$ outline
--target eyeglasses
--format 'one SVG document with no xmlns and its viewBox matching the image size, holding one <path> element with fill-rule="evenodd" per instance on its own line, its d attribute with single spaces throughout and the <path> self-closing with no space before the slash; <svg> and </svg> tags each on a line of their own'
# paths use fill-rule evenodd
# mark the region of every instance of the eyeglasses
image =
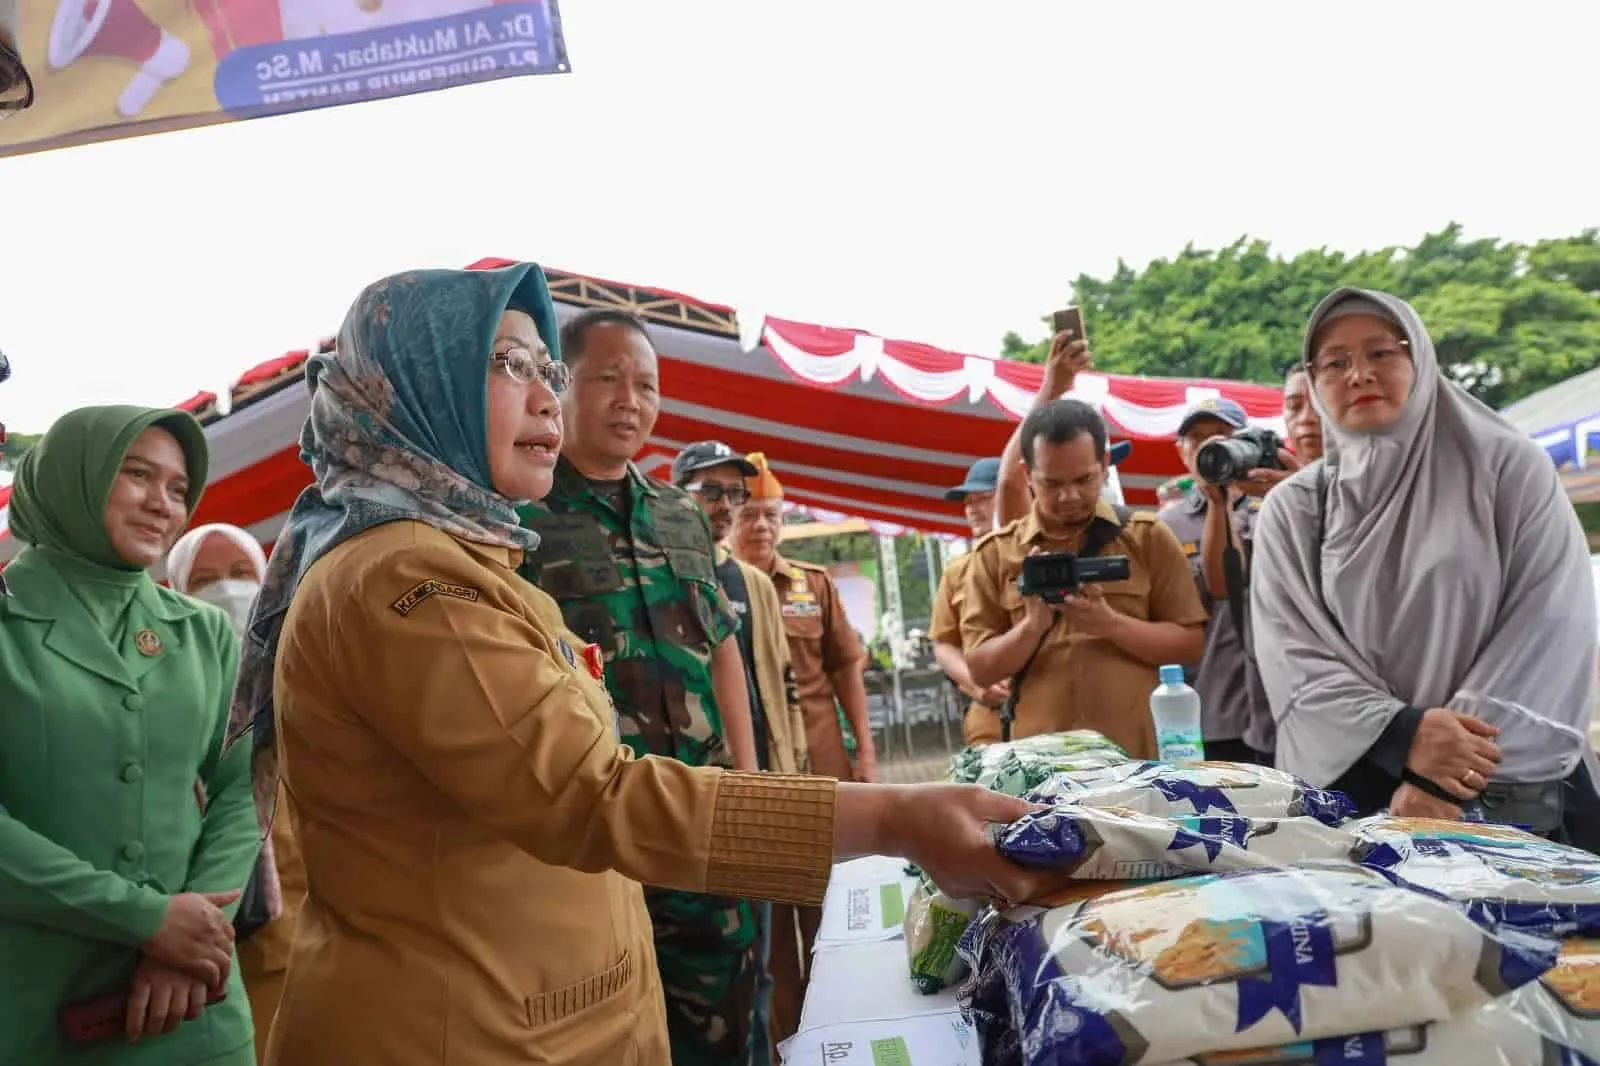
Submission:
<svg viewBox="0 0 1600 1066">
<path fill-rule="evenodd" d="M 34 87 L 18 53 L 7 43 L 0 41 L 0 121 L 30 106 L 34 100 Z"/>
<path fill-rule="evenodd" d="M 686 486 L 688 491 L 703 498 L 707 502 L 714 503 L 726 500 L 730 505 L 740 506 L 749 501 L 750 495 L 748 488 L 742 485 L 726 485 L 714 482 L 701 482 Z"/>
<path fill-rule="evenodd" d="M 1347 349 L 1330 349 L 1318 353 L 1305 365 L 1316 381 L 1325 382 L 1347 375 L 1354 364 L 1358 353 Z M 1374 375 L 1389 372 L 1411 358 L 1408 344 L 1403 339 L 1390 342 L 1383 342 L 1364 349 L 1359 352 Z"/>
<path fill-rule="evenodd" d="M 552 392 L 558 395 L 564 392 L 571 384 L 571 369 L 566 364 L 541 358 L 528 349 L 521 347 L 512 347 L 493 355 L 492 364 L 516 382 L 527 385 L 542 381 Z"/>
</svg>

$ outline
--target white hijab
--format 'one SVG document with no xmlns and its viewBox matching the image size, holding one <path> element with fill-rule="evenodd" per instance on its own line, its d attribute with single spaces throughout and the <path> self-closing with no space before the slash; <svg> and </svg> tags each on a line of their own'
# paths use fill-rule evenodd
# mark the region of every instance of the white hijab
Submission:
<svg viewBox="0 0 1600 1066">
<path fill-rule="evenodd" d="M 216 523 L 200 526 L 188 532 L 176 542 L 166 558 L 166 578 L 174 590 L 212 604 L 222 609 L 228 614 L 236 632 L 242 634 L 267 566 L 267 560 L 261 545 L 245 530 L 229 524 Z M 191 591 L 190 582 L 196 557 L 202 545 L 213 536 L 220 536 L 238 546 L 253 561 L 256 577 L 251 581 L 226 580 L 209 585 L 197 592 Z"/>
<path fill-rule="evenodd" d="M 1395 321 L 1407 337 L 1415 366 L 1415 385 L 1398 422 L 1378 432 L 1340 429 L 1313 386 L 1312 399 L 1323 420 L 1326 455 L 1267 495 L 1256 526 L 1251 580 L 1253 628 L 1258 665 L 1277 725 L 1277 765 L 1320 786 L 1330 785 L 1357 762 L 1401 708 L 1452 707 L 1498 725 L 1504 757 L 1497 780 L 1531 782 L 1565 778 L 1582 758 L 1596 769 L 1587 737 L 1596 678 L 1597 624 L 1587 543 L 1552 462 L 1539 446 L 1441 374 L 1432 341 L 1412 307 L 1388 294 L 1344 288 L 1323 299 L 1311 316 L 1305 337 L 1305 359 L 1319 326 L 1357 301 Z M 1318 507 L 1319 476 L 1325 479 L 1325 510 Z"/>
</svg>

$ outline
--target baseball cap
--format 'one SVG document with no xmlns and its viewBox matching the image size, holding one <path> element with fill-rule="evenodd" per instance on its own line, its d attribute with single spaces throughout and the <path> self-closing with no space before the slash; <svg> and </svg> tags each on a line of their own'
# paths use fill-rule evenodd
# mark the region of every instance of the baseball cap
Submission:
<svg viewBox="0 0 1600 1066">
<path fill-rule="evenodd" d="M 681 488 L 689 482 L 694 474 L 700 471 L 722 465 L 732 465 L 738 468 L 743 477 L 755 477 L 759 472 L 757 467 L 725 443 L 718 441 L 701 441 L 687 445 L 673 461 L 671 471 L 673 484 Z"/>
<path fill-rule="evenodd" d="M 34 88 L 29 74 L 20 57 L 19 20 L 16 0 L 0 0 L 0 120 L 30 106 L 34 98 Z"/>
<path fill-rule="evenodd" d="M 982 458 L 972 464 L 962 484 L 948 490 L 943 494 L 946 501 L 956 502 L 963 500 L 966 494 L 992 492 L 996 490 L 1000 465 L 1000 458 Z"/>
<path fill-rule="evenodd" d="M 1108 451 L 1110 465 L 1115 466 L 1120 465 L 1131 453 L 1133 445 L 1131 440 L 1124 440 L 1110 444 Z"/>
<path fill-rule="evenodd" d="M 1224 398 L 1210 397 L 1191 406 L 1186 412 L 1176 434 L 1181 437 L 1198 421 L 1208 418 L 1222 422 L 1235 430 L 1246 428 L 1249 424 L 1248 418 L 1244 410 L 1237 402 Z"/>
</svg>

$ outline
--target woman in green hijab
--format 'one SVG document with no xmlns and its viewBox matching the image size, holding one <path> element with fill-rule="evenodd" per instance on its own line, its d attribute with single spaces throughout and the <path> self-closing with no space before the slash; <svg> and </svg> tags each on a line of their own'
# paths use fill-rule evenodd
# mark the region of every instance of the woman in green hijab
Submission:
<svg viewBox="0 0 1600 1066">
<path fill-rule="evenodd" d="M 221 754 L 239 647 L 224 613 L 156 585 L 146 569 L 164 556 L 191 516 L 207 477 L 207 449 L 201 426 L 183 411 L 98 406 L 65 414 L 19 464 L 10 505 L 10 529 L 26 548 L 5 571 L 9 595 L 0 596 L 0 960 L 0 1063 L 193 1066 L 246 1066 L 254 1061 L 250 1013 L 234 963 L 230 912 L 260 847 L 245 750 Z M 84 1023 L 97 1017 L 109 1029 L 93 1040 Z"/>
</svg>

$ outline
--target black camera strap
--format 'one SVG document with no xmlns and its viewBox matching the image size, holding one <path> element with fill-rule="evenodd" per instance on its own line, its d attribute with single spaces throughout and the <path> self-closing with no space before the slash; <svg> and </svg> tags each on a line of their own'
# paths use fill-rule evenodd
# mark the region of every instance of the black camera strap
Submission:
<svg viewBox="0 0 1600 1066">
<path fill-rule="evenodd" d="M 1083 541 L 1079 555 L 1086 557 L 1097 556 L 1118 536 L 1133 514 L 1133 509 L 1119 505 L 1112 505 L 1118 521 L 1116 525 L 1102 521 L 1092 521 Z M 1025 662 L 1013 677 L 1008 697 L 1000 712 L 1002 740 L 1008 743 L 1012 738 L 1012 726 L 1022 687 L 1029 669 L 1038 655 L 1050 633 L 1048 628 L 1041 636 Z"/>
<path fill-rule="evenodd" d="M 1233 518 L 1231 506 L 1224 506 L 1222 519 L 1224 540 L 1224 547 L 1222 560 L 1225 580 L 1226 596 L 1235 629 L 1242 647 L 1249 648 L 1244 617 L 1245 603 L 1244 588 L 1245 580 L 1243 560 L 1233 535 Z"/>
</svg>

